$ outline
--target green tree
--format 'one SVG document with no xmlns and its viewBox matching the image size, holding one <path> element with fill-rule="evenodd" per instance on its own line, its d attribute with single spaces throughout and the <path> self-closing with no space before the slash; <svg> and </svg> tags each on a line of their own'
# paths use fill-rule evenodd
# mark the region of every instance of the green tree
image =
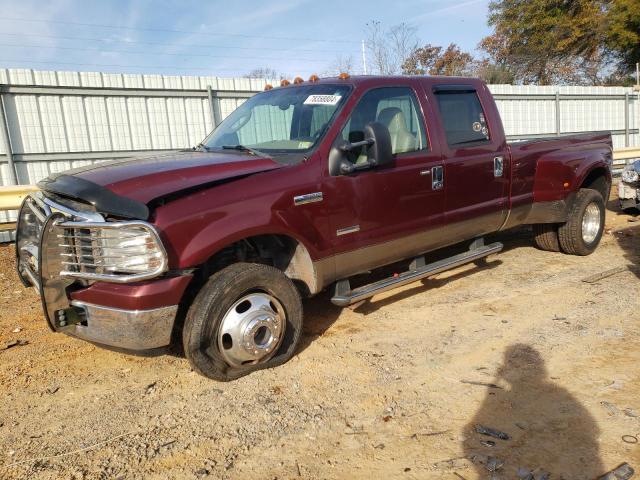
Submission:
<svg viewBox="0 0 640 480">
<path fill-rule="evenodd" d="M 600 82 L 600 73 L 604 71 L 607 59 L 604 49 L 605 41 L 603 28 L 606 11 L 601 1 L 587 0 L 493 0 L 489 6 L 489 25 L 494 28 L 494 33 L 481 41 L 480 46 L 490 57 L 494 64 L 503 66 L 513 73 L 517 81 L 528 83 L 550 84 L 555 82 L 588 83 L 595 84 Z"/>
<path fill-rule="evenodd" d="M 617 0 L 607 2 L 606 6 L 607 16 L 606 26 L 607 34 L 607 46 L 610 50 L 620 62 L 618 67 L 619 73 L 623 75 L 628 74 L 633 71 L 637 62 L 640 62 L 640 0 Z"/>
</svg>

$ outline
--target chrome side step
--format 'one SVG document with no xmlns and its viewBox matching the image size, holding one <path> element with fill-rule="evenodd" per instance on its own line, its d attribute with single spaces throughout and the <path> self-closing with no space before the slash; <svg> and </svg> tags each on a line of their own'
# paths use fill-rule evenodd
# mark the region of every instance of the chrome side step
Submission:
<svg viewBox="0 0 640 480">
<path fill-rule="evenodd" d="M 483 258 L 499 252 L 503 249 L 503 244 L 499 242 L 484 246 L 482 240 L 478 238 L 471 246 L 469 251 L 425 265 L 424 257 L 418 257 L 411 263 L 410 270 L 399 275 L 381 280 L 352 290 L 348 279 L 337 281 L 334 295 L 330 301 L 337 306 L 344 307 L 357 303 L 380 293 L 406 285 L 427 277 Z"/>
</svg>

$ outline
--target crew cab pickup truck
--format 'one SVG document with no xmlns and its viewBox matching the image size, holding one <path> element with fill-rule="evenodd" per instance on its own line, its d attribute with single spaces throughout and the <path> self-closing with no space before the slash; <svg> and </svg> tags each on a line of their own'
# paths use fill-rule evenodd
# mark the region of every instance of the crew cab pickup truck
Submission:
<svg viewBox="0 0 640 480">
<path fill-rule="evenodd" d="M 143 158 L 112 161 L 55 174 L 39 183 L 40 191 L 26 199 L 20 211 L 16 243 L 18 272 L 25 284 L 39 289 L 46 321 L 52 330 L 118 349 L 147 350 L 180 343 L 193 368 L 210 379 L 228 380 L 287 361 L 295 354 L 303 323 L 302 299 L 334 286 L 333 302 L 341 307 L 363 301 L 378 293 L 499 252 L 501 243 L 484 244 L 484 235 L 522 225 L 533 225 L 534 241 L 540 249 L 584 256 L 594 251 L 601 238 L 610 186 L 611 140 L 609 133 L 594 133 L 508 144 L 495 103 L 486 85 L 477 79 L 430 77 L 341 77 L 289 82 L 250 97 L 194 149 Z M 353 277 L 404 260 L 408 266 L 405 272 L 352 288 Z M 462 243 L 461 253 L 427 264 L 424 253 Z"/>
</svg>

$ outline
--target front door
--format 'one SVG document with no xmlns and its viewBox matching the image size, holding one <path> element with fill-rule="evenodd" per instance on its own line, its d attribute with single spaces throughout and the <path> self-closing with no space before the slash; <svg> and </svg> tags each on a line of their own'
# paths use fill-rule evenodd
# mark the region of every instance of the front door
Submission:
<svg viewBox="0 0 640 480">
<path fill-rule="evenodd" d="M 339 176 L 325 176 L 325 188 L 335 256 L 336 278 L 343 278 L 370 268 L 390 263 L 424 251 L 426 240 L 423 236 L 426 229 L 441 224 L 444 205 L 444 190 L 433 183 L 432 169 L 442 165 L 439 150 L 430 142 L 425 126 L 423 110 L 412 81 L 412 86 L 383 87 L 366 91 L 359 100 L 335 141 L 342 139 L 353 143 L 364 139 L 364 126 L 371 122 L 379 122 L 388 128 L 391 136 L 394 162 L 390 165 Z M 357 164 L 367 159 L 361 151 L 356 151 L 349 159 Z"/>
</svg>

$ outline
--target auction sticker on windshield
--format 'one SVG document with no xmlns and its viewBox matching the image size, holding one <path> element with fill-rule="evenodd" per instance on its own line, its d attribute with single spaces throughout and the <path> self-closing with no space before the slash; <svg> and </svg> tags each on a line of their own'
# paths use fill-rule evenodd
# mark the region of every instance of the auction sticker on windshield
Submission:
<svg viewBox="0 0 640 480">
<path fill-rule="evenodd" d="M 316 94 L 308 96 L 304 103 L 306 105 L 337 105 L 341 98 L 341 96 L 337 95 L 325 95 Z"/>
</svg>

